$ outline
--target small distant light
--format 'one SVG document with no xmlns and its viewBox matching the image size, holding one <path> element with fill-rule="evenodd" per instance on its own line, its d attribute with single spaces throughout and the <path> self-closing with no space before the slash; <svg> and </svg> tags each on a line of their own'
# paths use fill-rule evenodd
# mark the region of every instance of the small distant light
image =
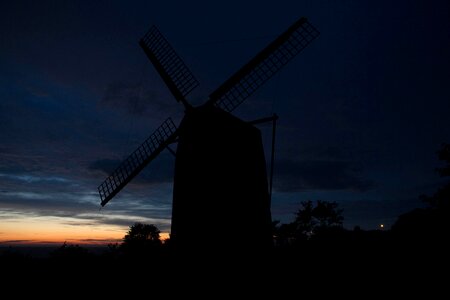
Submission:
<svg viewBox="0 0 450 300">
<path fill-rule="evenodd" d="M 384 224 L 380 224 L 380 228 L 383 229 L 384 228 Z"/>
</svg>

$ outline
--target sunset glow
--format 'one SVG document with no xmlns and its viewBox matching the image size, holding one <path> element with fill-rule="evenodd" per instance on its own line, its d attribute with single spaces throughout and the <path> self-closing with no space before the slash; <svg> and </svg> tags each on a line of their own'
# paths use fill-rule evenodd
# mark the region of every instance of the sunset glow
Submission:
<svg viewBox="0 0 450 300">
<path fill-rule="evenodd" d="M 11 221 L 2 223 L 2 231 L 0 235 L 0 243 L 5 244 L 45 244 L 62 243 L 65 241 L 69 243 L 80 244 L 106 244 L 115 242 L 119 242 L 126 232 L 126 228 L 117 226 L 90 226 L 61 224 L 60 220 L 49 218 L 33 218 L 23 222 L 17 222 Z"/>
<path fill-rule="evenodd" d="M 63 223 L 59 218 L 50 218 L 31 218 L 26 220 L 16 221 L 12 220 L 6 221 L 2 221 L 0 235 L 0 245 L 44 245 L 61 244 L 65 242 L 69 244 L 88 245 L 106 245 L 110 243 L 120 243 L 128 230 L 128 226 L 101 225 L 81 224 L 71 225 L 69 220 L 65 219 Z M 166 232 L 160 234 L 162 240 L 167 239 L 170 235 Z"/>
</svg>

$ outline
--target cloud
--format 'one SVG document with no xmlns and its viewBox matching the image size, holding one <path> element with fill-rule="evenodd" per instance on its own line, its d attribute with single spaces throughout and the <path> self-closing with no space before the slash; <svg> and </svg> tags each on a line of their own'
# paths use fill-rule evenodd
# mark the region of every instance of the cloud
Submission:
<svg viewBox="0 0 450 300">
<path fill-rule="evenodd" d="M 171 220 L 170 218 L 144 218 L 142 217 L 138 218 L 130 216 L 126 218 L 118 218 L 104 219 L 99 221 L 103 224 L 114 225 L 124 226 L 128 226 L 132 225 L 137 222 L 148 224 L 153 224 L 157 225 L 160 229 L 168 229 L 168 228 L 170 224 Z"/>
<path fill-rule="evenodd" d="M 89 170 L 98 170 L 106 174 L 110 174 L 111 173 L 120 165 L 122 161 L 118 160 L 110 159 L 102 159 L 91 162 L 88 167 Z"/>
<path fill-rule="evenodd" d="M 33 240 L 21 239 L 17 239 L 19 240 L 8 240 L 0 241 L 0 245 L 3 244 L 11 244 L 28 243 L 33 242 Z"/>
<path fill-rule="evenodd" d="M 111 243 L 122 242 L 122 239 L 114 239 L 110 238 L 112 239 L 78 239 L 75 241 L 85 242 L 90 244 L 94 244 L 99 243 L 97 244 Z M 71 240 L 70 238 L 69 241 Z"/>
<path fill-rule="evenodd" d="M 0 194 L 0 215 L 5 218 L 11 217 L 13 218 L 17 218 L 16 212 L 20 211 L 23 216 L 44 216 L 67 217 L 75 217 L 81 214 L 98 210 L 98 205 L 88 202 L 80 202 L 81 195 L 75 195 L 72 193 L 47 193 L 47 194 L 36 192 L 12 192 L 2 191 Z"/>
<path fill-rule="evenodd" d="M 161 230 L 169 230 L 170 224 L 170 211 L 171 207 L 169 203 L 164 203 L 152 204 L 138 197 L 128 196 L 108 208 L 99 211 L 99 205 L 90 201 L 86 201 L 85 198 L 92 198 L 90 194 L 57 193 L 43 194 L 28 192 L 12 192 L 0 191 L 0 219 L 18 221 L 22 219 L 35 218 L 50 218 L 58 221 L 62 224 L 73 226 L 94 226 L 102 224 L 122 226 L 129 226 L 137 222 L 156 224 Z"/>
<path fill-rule="evenodd" d="M 28 92 L 35 97 L 44 98 L 49 97 L 50 95 L 50 93 L 43 88 L 38 86 L 27 86 L 25 87 Z"/>
<path fill-rule="evenodd" d="M 173 167 L 174 159 L 171 154 L 167 153 L 161 153 L 157 158 L 150 162 L 150 164 L 135 178 L 134 183 L 147 183 L 145 184 L 153 183 L 165 183 L 173 181 Z M 89 170 L 93 171 L 97 170 L 102 172 L 106 175 L 110 174 L 123 162 L 119 160 L 109 159 L 99 159 L 101 160 L 96 160 L 90 163 L 88 167 Z"/>
<path fill-rule="evenodd" d="M 158 92 L 149 88 L 141 83 L 125 82 L 114 82 L 107 85 L 105 92 L 100 103 L 112 108 L 124 110 L 133 115 L 143 115 L 147 113 L 162 113 L 160 112 L 168 113 L 175 108 L 179 108 L 174 101 L 170 101 L 170 99 L 162 99 Z"/>
<path fill-rule="evenodd" d="M 308 190 L 344 190 L 367 191 L 373 184 L 369 181 L 361 178 L 362 169 L 353 162 L 349 161 L 319 160 L 298 161 L 286 160 L 277 161 L 275 165 L 275 173 L 274 188 L 279 192 L 296 192 Z"/>
<path fill-rule="evenodd" d="M 0 177 L 5 177 L 5 178 L 24 182 L 28 183 L 39 182 L 51 182 L 64 183 L 69 182 L 69 180 L 65 178 L 56 176 L 38 176 L 26 174 L 8 174 L 0 173 Z"/>
</svg>

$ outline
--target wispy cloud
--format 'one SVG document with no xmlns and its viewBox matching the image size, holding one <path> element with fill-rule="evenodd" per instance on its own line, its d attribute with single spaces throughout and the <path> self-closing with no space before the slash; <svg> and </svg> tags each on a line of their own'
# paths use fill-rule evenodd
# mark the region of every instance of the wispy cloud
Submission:
<svg viewBox="0 0 450 300">
<path fill-rule="evenodd" d="M 148 197 L 136 196 L 135 197 L 129 194 L 122 195 L 121 199 L 106 208 L 100 209 L 99 203 L 96 195 L 90 193 L 50 192 L 45 193 L 37 192 L 18 192 L 0 191 L 0 216 L 3 221 L 13 222 L 35 218 L 54 219 L 63 224 L 73 226 L 95 226 L 104 224 L 122 226 L 129 226 L 137 222 L 156 224 L 162 231 L 168 231 L 170 226 L 171 208 L 171 203 L 166 201 L 152 202 L 148 200 Z"/>
<path fill-rule="evenodd" d="M 18 239 L 16 240 L 8 240 L 0 241 L 0 245 L 11 244 L 27 244 L 33 242 L 32 240 L 22 239 Z"/>
<path fill-rule="evenodd" d="M 91 170 L 97 170 L 101 171 L 105 174 L 111 174 L 122 162 L 121 160 L 109 159 L 101 159 L 99 160 L 93 161 L 93 162 L 89 164 L 88 169 Z"/>
<path fill-rule="evenodd" d="M 152 183 L 164 183 L 171 182 L 173 179 L 174 158 L 171 154 L 167 153 L 162 153 L 150 163 L 148 168 L 145 168 L 134 181 L 136 183 L 143 183 L 147 184 Z M 96 170 L 103 172 L 104 175 L 108 175 L 112 173 L 122 162 L 121 160 L 107 159 L 99 159 L 101 160 L 96 160 L 90 163 L 88 167 L 89 170 L 98 171 Z"/>
<path fill-rule="evenodd" d="M 373 183 L 361 177 L 362 169 L 356 163 L 349 161 L 323 160 L 310 160 L 306 161 L 286 160 L 276 161 L 276 176 L 274 184 L 274 188 L 279 192 L 296 192 L 308 190 L 343 190 L 366 191 L 372 187 Z"/>
<path fill-rule="evenodd" d="M 78 239 L 75 241 L 84 242 L 90 244 L 99 244 L 114 243 L 118 243 L 122 242 L 122 239 L 108 238 L 110 239 L 107 238 L 103 239 Z M 69 241 L 71 241 L 70 238 Z"/>
<path fill-rule="evenodd" d="M 168 114 L 179 108 L 173 100 L 167 99 L 163 99 L 158 91 L 150 88 L 142 83 L 134 82 L 117 81 L 108 84 L 100 103 L 114 109 L 124 110 L 133 115 L 141 115 L 148 114 L 155 115 L 163 113 Z"/>
<path fill-rule="evenodd" d="M 56 182 L 63 183 L 70 182 L 70 180 L 62 177 L 52 176 L 39 176 L 24 174 L 8 174 L 0 173 L 0 177 L 4 177 L 4 178 L 16 180 L 21 181 L 28 183 L 41 182 Z"/>
</svg>

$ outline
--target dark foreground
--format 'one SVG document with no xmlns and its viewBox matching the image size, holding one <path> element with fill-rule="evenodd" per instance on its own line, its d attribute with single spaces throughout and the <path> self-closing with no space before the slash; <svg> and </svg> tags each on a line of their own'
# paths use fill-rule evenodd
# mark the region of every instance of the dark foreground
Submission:
<svg viewBox="0 0 450 300">
<path fill-rule="evenodd" d="M 168 248 L 152 253 L 121 254 L 110 250 L 94 252 L 80 248 L 72 247 L 72 251 L 56 250 L 47 257 L 32 257 L 10 249 L 0 255 L 0 262 L 4 286 L 8 286 L 6 282 L 19 283 L 23 286 L 37 285 L 44 290 L 61 288 L 80 291 L 92 287 L 100 288 L 110 292 L 115 289 L 122 292 L 133 287 L 133 291 L 144 290 L 166 293 L 166 297 L 179 292 L 177 285 L 188 287 L 187 291 L 197 290 L 205 292 L 204 288 L 215 288 L 216 292 L 227 293 L 238 287 L 243 287 L 257 293 L 292 293 L 297 294 L 314 288 L 317 293 L 352 291 L 365 287 L 370 287 L 370 294 L 389 287 L 402 288 L 409 290 L 429 288 L 432 293 L 446 280 L 449 264 L 449 246 L 435 241 L 426 243 L 410 241 L 405 242 L 391 241 L 345 244 L 327 241 L 295 246 L 280 246 L 265 252 L 257 252 L 237 251 L 233 253 L 210 253 L 198 251 L 191 253 L 176 253 Z M 162 287 L 169 288 L 163 292 Z"/>
</svg>

